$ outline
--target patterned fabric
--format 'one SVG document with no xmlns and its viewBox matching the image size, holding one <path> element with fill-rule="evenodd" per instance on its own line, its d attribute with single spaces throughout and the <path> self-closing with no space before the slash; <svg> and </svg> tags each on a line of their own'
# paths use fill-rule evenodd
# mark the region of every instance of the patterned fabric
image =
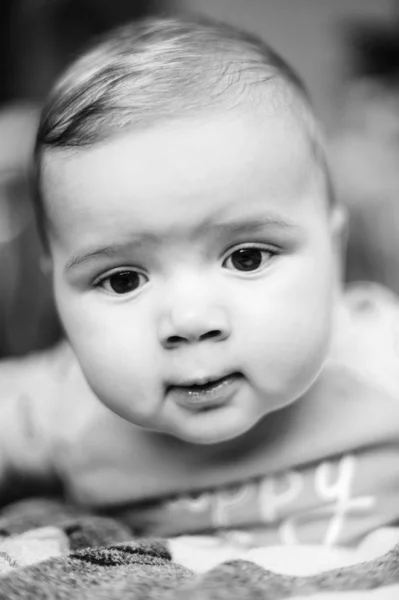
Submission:
<svg viewBox="0 0 399 600">
<path fill-rule="evenodd" d="M 94 600 L 217 600 L 268 599 L 279 600 L 311 596 L 315 600 L 394 600 L 399 592 L 399 546 L 373 560 L 305 577 L 279 574 L 248 560 L 238 560 L 225 562 L 199 575 L 174 561 L 167 541 L 134 539 L 131 532 L 121 523 L 115 520 L 81 514 L 78 509 L 75 516 L 71 507 L 53 502 L 36 500 L 12 505 L 0 514 L 0 526 L 4 535 L 7 530 L 14 546 L 25 544 L 24 535 L 13 536 L 12 532 L 36 525 L 43 528 L 30 531 L 31 538 L 38 537 L 38 531 L 58 531 L 60 538 L 68 539 L 70 550 L 63 546 L 61 557 L 57 547 L 53 556 L 45 559 L 38 546 L 37 560 L 26 566 L 11 564 L 7 572 L 0 572 L 0 600 L 67 600 L 71 599 Z M 43 536 L 43 545 L 47 545 L 48 537 Z M 321 592 L 330 592 L 326 596 Z"/>
</svg>

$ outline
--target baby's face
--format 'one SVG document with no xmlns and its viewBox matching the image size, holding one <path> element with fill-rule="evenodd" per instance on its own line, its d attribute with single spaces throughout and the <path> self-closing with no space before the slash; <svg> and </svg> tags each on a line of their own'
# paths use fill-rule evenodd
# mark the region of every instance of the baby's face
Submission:
<svg viewBox="0 0 399 600">
<path fill-rule="evenodd" d="M 129 132 L 108 142 L 72 154 L 51 152 L 44 160 L 44 194 L 51 224 L 51 242 L 56 300 L 66 330 L 89 384 L 105 405 L 134 424 L 173 435 L 194 443 L 214 443 L 242 435 L 264 416 L 295 401 L 314 381 L 325 359 L 331 327 L 334 283 L 334 258 L 330 216 L 304 134 L 286 114 L 257 118 L 233 112 L 155 126 L 146 130 Z"/>
</svg>

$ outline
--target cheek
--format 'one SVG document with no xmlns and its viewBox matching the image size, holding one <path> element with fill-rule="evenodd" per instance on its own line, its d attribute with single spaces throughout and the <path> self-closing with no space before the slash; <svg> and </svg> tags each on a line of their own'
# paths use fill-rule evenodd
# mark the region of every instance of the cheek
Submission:
<svg viewBox="0 0 399 600">
<path fill-rule="evenodd" d="M 247 369 L 257 371 L 263 379 L 267 380 L 269 387 L 277 390 L 281 388 L 296 388 L 301 392 L 313 382 L 321 367 L 327 353 L 331 332 L 333 293 L 331 277 L 326 272 L 316 277 L 311 264 L 305 269 L 298 270 L 298 275 L 290 276 L 263 284 L 263 289 L 253 290 L 251 295 L 239 301 L 241 306 L 247 306 L 246 315 L 241 317 L 241 347 L 251 349 L 246 360 Z"/>
<path fill-rule="evenodd" d="M 108 328 L 94 334 L 94 329 L 87 327 L 84 336 L 82 331 L 71 340 L 78 357 L 82 370 L 87 381 L 92 390 L 102 403 L 115 413 L 131 422 L 144 427 L 152 427 L 159 410 L 159 404 L 162 392 L 157 371 L 157 362 L 153 346 L 148 340 L 148 335 L 141 335 L 141 331 L 132 329 L 126 330 L 126 324 L 118 333 Z"/>
<path fill-rule="evenodd" d="M 81 297 L 76 299 L 70 298 L 58 303 L 60 315 L 67 333 L 87 380 L 97 395 L 101 398 L 106 397 L 132 395 L 139 396 L 146 395 L 146 389 L 153 384 L 157 361 L 154 339 L 148 320 L 141 310 L 132 310 L 128 302 L 117 307 L 110 306 L 105 302 L 92 301 Z"/>
</svg>

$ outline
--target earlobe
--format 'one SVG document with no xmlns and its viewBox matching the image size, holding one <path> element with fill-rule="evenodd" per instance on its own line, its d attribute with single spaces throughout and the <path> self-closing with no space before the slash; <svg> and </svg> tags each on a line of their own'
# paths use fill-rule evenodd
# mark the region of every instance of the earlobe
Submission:
<svg viewBox="0 0 399 600">
<path fill-rule="evenodd" d="M 331 219 L 330 223 L 331 231 L 331 235 L 338 273 L 339 279 L 342 280 L 345 272 L 347 247 L 349 232 L 348 213 L 346 207 L 338 203 L 331 208 Z"/>
<path fill-rule="evenodd" d="M 41 256 L 39 264 L 40 264 L 40 269 L 45 276 L 50 277 L 52 274 L 53 267 L 52 260 L 49 254 L 46 253 Z"/>
<path fill-rule="evenodd" d="M 346 248 L 347 241 L 349 232 L 348 213 L 347 208 L 343 205 L 341 203 L 337 203 L 332 207 L 331 212 L 331 234 L 334 241 L 337 244 L 342 248 Z"/>
</svg>

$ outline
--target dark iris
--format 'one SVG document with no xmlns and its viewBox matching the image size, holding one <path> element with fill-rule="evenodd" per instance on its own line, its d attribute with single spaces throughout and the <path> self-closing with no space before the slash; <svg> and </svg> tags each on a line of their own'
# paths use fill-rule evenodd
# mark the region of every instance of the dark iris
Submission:
<svg viewBox="0 0 399 600">
<path fill-rule="evenodd" d="M 250 271 L 258 269 L 262 265 L 263 254 L 261 249 L 255 248 L 241 248 L 241 249 L 234 251 L 231 256 L 231 262 L 234 267 L 238 270 L 243 271 Z"/>
<path fill-rule="evenodd" d="M 109 280 L 109 284 L 113 291 L 118 294 L 125 294 L 135 290 L 139 287 L 140 283 L 140 273 L 133 271 L 124 271 L 110 275 Z"/>
</svg>

